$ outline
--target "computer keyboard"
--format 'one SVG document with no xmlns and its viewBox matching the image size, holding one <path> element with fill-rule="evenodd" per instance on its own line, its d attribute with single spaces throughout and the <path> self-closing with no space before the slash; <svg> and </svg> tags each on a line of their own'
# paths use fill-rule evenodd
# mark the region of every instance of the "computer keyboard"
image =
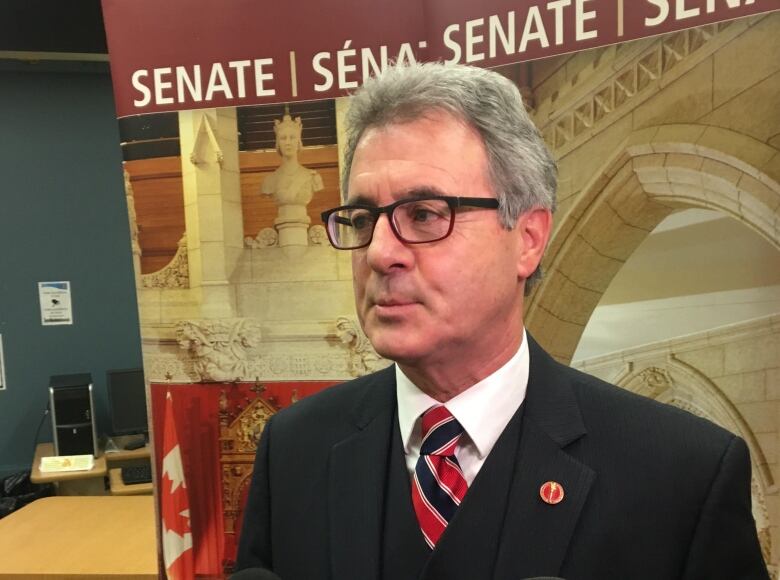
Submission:
<svg viewBox="0 0 780 580">
<path fill-rule="evenodd" d="M 124 484 L 129 485 L 144 483 L 150 483 L 152 480 L 151 467 L 150 463 L 145 465 L 140 465 L 121 467 L 121 476 Z"/>
</svg>

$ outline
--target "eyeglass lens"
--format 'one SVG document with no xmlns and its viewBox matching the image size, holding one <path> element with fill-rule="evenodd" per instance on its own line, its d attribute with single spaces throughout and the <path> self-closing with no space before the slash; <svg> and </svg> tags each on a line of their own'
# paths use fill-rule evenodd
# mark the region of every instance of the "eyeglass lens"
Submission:
<svg viewBox="0 0 780 580">
<path fill-rule="evenodd" d="M 421 200 L 412 200 L 399 204 L 392 210 L 390 218 L 392 220 L 395 232 L 404 242 L 417 243 L 435 241 L 447 236 L 450 230 L 453 211 L 445 200 L 437 199 L 423 199 Z M 330 214 L 328 226 L 334 241 L 339 248 L 352 248 L 366 245 L 370 242 L 379 214 L 366 208 L 346 208 Z"/>
</svg>

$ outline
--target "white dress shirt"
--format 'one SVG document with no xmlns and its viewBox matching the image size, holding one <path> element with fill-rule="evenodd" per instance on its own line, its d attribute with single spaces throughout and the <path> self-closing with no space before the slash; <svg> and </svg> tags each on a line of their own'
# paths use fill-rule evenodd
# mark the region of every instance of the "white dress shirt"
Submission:
<svg viewBox="0 0 780 580">
<path fill-rule="evenodd" d="M 529 372 L 529 354 L 526 334 L 524 329 L 521 346 L 509 361 L 492 374 L 451 399 L 444 405 L 464 428 L 465 433 L 460 439 L 456 455 L 467 482 L 470 486 L 502 432 L 525 398 Z M 414 472 L 421 445 L 421 415 L 430 407 L 442 404 L 417 388 L 396 364 L 397 400 L 399 425 L 406 456 L 407 467 L 411 476 Z"/>
</svg>

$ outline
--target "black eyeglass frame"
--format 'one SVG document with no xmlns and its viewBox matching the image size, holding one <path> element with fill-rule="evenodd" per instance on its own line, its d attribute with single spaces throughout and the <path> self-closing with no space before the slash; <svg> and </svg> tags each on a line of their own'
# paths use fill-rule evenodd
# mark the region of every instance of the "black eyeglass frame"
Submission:
<svg viewBox="0 0 780 580">
<path fill-rule="evenodd" d="M 321 215 L 331 245 L 337 250 L 352 250 L 359 249 L 369 246 L 373 239 L 373 235 L 380 216 L 386 213 L 392 231 L 399 240 L 407 244 L 417 244 L 437 242 L 447 238 L 453 231 L 455 220 L 455 209 L 463 207 L 472 207 L 488 209 L 498 209 L 500 205 L 499 201 L 494 198 L 447 196 L 432 195 L 426 196 L 404 198 L 385 206 L 378 207 L 365 204 L 350 204 L 323 211 Z M 446 202 L 451 212 L 449 227 L 445 234 L 432 240 L 418 241 L 407 240 L 398 230 L 393 218 L 393 213 L 398 206 L 411 202 L 428 200 L 440 200 Z M 337 212 L 351 209 L 367 210 L 374 220 L 371 234 L 366 242 L 360 245 L 347 247 L 340 247 L 334 242 L 329 225 L 330 216 Z"/>
</svg>

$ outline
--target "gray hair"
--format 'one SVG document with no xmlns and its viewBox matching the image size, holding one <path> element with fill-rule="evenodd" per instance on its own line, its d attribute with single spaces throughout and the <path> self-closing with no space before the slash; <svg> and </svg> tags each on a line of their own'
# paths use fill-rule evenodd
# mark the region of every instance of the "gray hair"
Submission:
<svg viewBox="0 0 780 580">
<path fill-rule="evenodd" d="M 557 171 L 555 161 L 526 111 L 518 88 L 508 79 L 496 72 L 463 65 L 436 63 L 393 64 L 379 76 L 368 79 L 352 98 L 346 118 L 347 133 L 341 191 L 347 193 L 351 167 L 356 147 L 367 129 L 411 122 L 435 111 L 447 113 L 473 127 L 480 135 L 486 149 L 490 178 L 500 206 L 499 213 L 502 224 L 510 230 L 523 212 L 538 206 L 554 212 L 556 201 Z M 538 269 L 527 281 L 526 292 L 542 275 Z"/>
</svg>

